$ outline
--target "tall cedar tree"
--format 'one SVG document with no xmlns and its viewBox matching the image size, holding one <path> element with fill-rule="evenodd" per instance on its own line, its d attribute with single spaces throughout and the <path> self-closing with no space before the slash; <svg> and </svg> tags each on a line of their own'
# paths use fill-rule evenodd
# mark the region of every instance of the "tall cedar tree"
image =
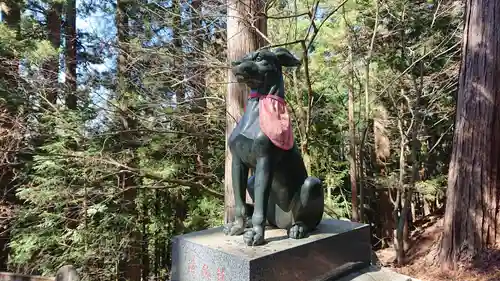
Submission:
<svg viewBox="0 0 500 281">
<path fill-rule="evenodd" d="M 227 46 L 228 60 L 232 61 L 240 58 L 247 53 L 258 49 L 266 43 L 255 29 L 258 28 L 261 33 L 267 34 L 267 24 L 266 19 L 262 16 L 265 11 L 265 1 L 261 0 L 229 0 L 227 10 Z M 240 118 L 241 118 L 248 91 L 245 86 L 236 83 L 236 79 L 229 69 L 228 74 L 228 86 L 226 100 L 226 141 Z M 226 223 L 233 221 L 235 213 L 235 206 L 231 175 L 232 158 L 226 142 L 225 173 L 225 210 L 224 219 Z"/>
<path fill-rule="evenodd" d="M 53 48 L 57 50 L 61 47 L 61 22 L 62 4 L 58 2 L 52 3 L 47 11 L 47 38 L 51 43 Z M 45 76 L 48 81 L 48 93 L 46 97 L 47 101 L 51 104 L 55 104 L 57 100 L 58 77 L 59 69 L 59 57 L 57 56 L 46 62 L 44 68 Z"/>
<path fill-rule="evenodd" d="M 66 4 L 66 18 L 65 27 L 66 57 L 65 56 L 66 64 L 66 82 L 68 86 L 67 89 L 65 104 L 70 109 L 76 109 L 77 103 L 77 98 L 76 94 L 77 86 L 77 78 L 76 74 L 77 70 L 77 43 L 76 20 L 77 13 L 76 12 L 76 0 L 68 0 Z"/>
<path fill-rule="evenodd" d="M 117 96 L 121 107 L 120 116 L 121 124 L 123 131 L 119 134 L 120 140 L 123 144 L 123 148 L 133 150 L 129 145 L 130 141 L 135 137 L 126 130 L 132 131 L 137 127 L 137 123 L 133 116 L 132 108 L 130 106 L 131 101 L 128 92 L 132 90 L 129 79 L 131 74 L 128 67 L 129 59 L 130 30 L 129 19 L 129 11 L 131 6 L 130 2 L 122 1 L 118 1 L 116 13 L 117 22 L 119 54 L 118 59 L 118 75 Z M 136 281 L 141 280 L 141 266 L 139 250 L 141 248 L 139 244 L 140 239 L 140 235 L 132 225 L 131 229 L 127 229 L 129 237 L 130 243 L 127 248 L 124 258 L 120 261 L 119 268 L 119 280 Z M 124 188 L 123 197 L 122 212 L 128 214 L 132 217 L 137 217 L 137 211 L 135 201 L 137 194 L 137 189 L 132 187 L 136 185 L 136 177 L 131 173 L 123 170 L 120 174 L 120 185 Z M 135 155 L 127 162 L 127 166 L 135 167 Z"/>
<path fill-rule="evenodd" d="M 494 243 L 497 233 L 497 216 L 499 209 L 498 195 L 500 180 L 500 90 L 497 81 L 500 76 L 499 60 L 500 54 L 500 34 L 497 29 L 500 24 L 500 5 L 498 1 L 476 0 L 467 0 L 466 5 L 466 12 L 463 40 L 462 58 L 452 157 L 449 170 L 446 208 L 444 222 L 444 230 L 439 257 L 441 265 L 447 269 L 456 268 L 458 261 L 468 261 L 486 247 Z"/>
<path fill-rule="evenodd" d="M 16 89 L 18 81 L 18 72 L 19 60 L 12 52 L 0 53 L 0 79 L 0 96 L 8 96 L 9 92 L 4 91 L 2 85 L 3 82 L 7 89 Z M 12 182 L 14 176 L 11 165 L 2 163 L 2 167 L 0 170 L 0 183 L 3 188 L 2 198 L 7 200 L 2 200 L 0 207 L 3 211 L 9 209 L 11 205 L 15 204 L 15 191 Z M 5 2 L 5 6 L 0 8 L 0 12 L 2 17 L 9 28 L 16 31 L 19 38 L 21 7 L 21 2 L 12 0 Z M 10 253 L 10 249 L 9 245 L 10 239 L 9 222 L 10 216 L 3 214 L 0 223 L 0 270 L 6 271 L 7 267 L 8 257 Z M 5 132 L 11 131 L 14 125 L 10 118 L 2 118 L 0 122 L 0 131 Z M 10 117 L 15 114 L 15 109 L 10 106 L 6 109 L 2 108 L 2 113 L 6 114 Z M 0 145 L 4 146 L 6 139 L 2 133 Z M 11 157 L 5 157 L 8 159 Z"/>
</svg>

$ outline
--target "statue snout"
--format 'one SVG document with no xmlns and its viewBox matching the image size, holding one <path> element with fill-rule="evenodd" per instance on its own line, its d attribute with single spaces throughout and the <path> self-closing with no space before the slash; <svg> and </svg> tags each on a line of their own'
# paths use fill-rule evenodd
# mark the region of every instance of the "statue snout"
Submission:
<svg viewBox="0 0 500 281">
<path fill-rule="evenodd" d="M 234 75 L 252 76 L 258 74 L 258 68 L 256 64 L 254 62 L 250 61 L 243 61 L 245 62 L 240 62 L 232 67 L 232 71 Z"/>
</svg>

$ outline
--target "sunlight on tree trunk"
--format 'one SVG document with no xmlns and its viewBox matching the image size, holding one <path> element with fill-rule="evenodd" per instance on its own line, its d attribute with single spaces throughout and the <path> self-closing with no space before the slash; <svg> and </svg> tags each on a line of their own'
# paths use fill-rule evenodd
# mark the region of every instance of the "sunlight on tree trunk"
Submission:
<svg viewBox="0 0 500 281">
<path fill-rule="evenodd" d="M 258 18 L 264 12 L 264 1 L 260 0 L 229 0 L 227 10 L 227 44 L 228 62 L 238 59 L 250 51 L 253 51 L 266 44 L 264 40 L 251 26 L 252 21 L 256 21 L 255 27 L 259 29 L 262 34 L 267 34 L 266 19 L 262 17 Z M 226 141 L 242 115 L 245 102 L 246 104 L 247 93 L 248 89 L 243 85 L 236 83 L 236 79 L 229 69 L 228 72 L 228 86 L 226 100 Z M 225 210 L 224 221 L 227 223 L 234 220 L 234 203 L 231 173 L 231 164 L 232 158 L 226 142 L 225 173 L 224 186 L 225 184 Z M 252 18 L 248 19 L 250 14 Z"/>
<path fill-rule="evenodd" d="M 499 167 L 500 147 L 500 90 L 497 83 L 500 76 L 500 70 L 498 60 L 500 56 L 500 33 L 496 32 L 500 24 L 500 6 L 497 1 L 469 0 L 466 4 L 466 19 L 463 38 L 462 62 L 458 95 L 452 157 L 449 169 L 446 208 L 444 222 L 444 231 L 440 246 L 439 260 L 443 269 L 454 269 L 461 261 L 469 261 L 484 248 L 493 244 L 497 237 L 498 191 L 500 183 Z"/>
</svg>

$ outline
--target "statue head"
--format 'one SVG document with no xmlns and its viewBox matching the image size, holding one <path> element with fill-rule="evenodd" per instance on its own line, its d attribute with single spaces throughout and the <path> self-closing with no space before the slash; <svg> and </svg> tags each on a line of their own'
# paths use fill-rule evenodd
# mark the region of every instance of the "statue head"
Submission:
<svg viewBox="0 0 500 281">
<path fill-rule="evenodd" d="M 273 51 L 266 49 L 250 52 L 242 58 L 232 62 L 232 71 L 238 82 L 245 84 L 253 90 L 263 94 L 272 94 L 284 96 L 283 89 L 283 84 L 282 67 L 292 67 L 300 65 L 300 61 L 285 48 L 278 48 Z"/>
</svg>

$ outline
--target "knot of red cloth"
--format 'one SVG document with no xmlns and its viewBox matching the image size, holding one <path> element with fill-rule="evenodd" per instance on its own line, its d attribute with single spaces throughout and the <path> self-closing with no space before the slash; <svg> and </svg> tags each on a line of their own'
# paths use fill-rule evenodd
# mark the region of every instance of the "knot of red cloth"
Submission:
<svg viewBox="0 0 500 281">
<path fill-rule="evenodd" d="M 259 98 L 259 113 L 260 127 L 262 131 L 271 141 L 276 146 L 284 150 L 292 149 L 294 140 L 290 116 L 288 112 L 285 100 L 279 96 L 262 94 L 252 91 L 250 94 L 249 98 Z"/>
</svg>

